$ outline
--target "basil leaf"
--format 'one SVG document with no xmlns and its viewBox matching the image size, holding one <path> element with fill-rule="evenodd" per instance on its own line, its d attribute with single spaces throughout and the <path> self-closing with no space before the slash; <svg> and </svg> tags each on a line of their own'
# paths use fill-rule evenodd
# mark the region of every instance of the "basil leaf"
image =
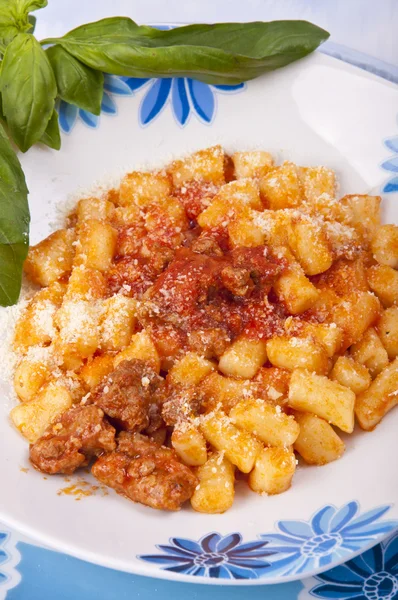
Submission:
<svg viewBox="0 0 398 600">
<path fill-rule="evenodd" d="M 265 72 L 279 68 L 305 56 L 314 50 L 330 36 L 326 31 L 306 21 L 285 21 L 241 23 L 229 23 L 210 25 L 191 25 L 168 30 L 160 30 L 145 26 L 139 26 L 130 19 L 123 17 L 113 17 L 79 27 L 60 38 L 52 38 L 44 41 L 60 45 L 79 60 L 94 69 L 118 75 L 141 77 L 191 76 L 207 83 L 232 84 L 254 78 Z"/>
<path fill-rule="evenodd" d="M 0 124 L 0 305 L 7 306 L 14 304 L 18 299 L 21 286 L 23 263 L 26 258 L 29 246 L 29 211 L 27 197 L 28 191 L 22 169 L 18 159 L 3 129 Z"/>
<path fill-rule="evenodd" d="M 46 52 L 55 75 L 58 91 L 58 95 L 67 102 L 75 105 L 94 114 L 99 115 L 101 111 L 101 105 L 103 94 L 104 77 L 102 72 L 96 71 L 85 65 L 70 54 L 60 46 L 52 46 L 46 50 Z"/>
<path fill-rule="evenodd" d="M 0 52 L 4 53 L 6 47 L 19 32 L 18 25 L 16 21 L 13 13 L 11 4 L 9 0 L 0 0 Z"/>
<path fill-rule="evenodd" d="M 38 142 L 40 142 L 55 150 L 60 150 L 61 146 L 61 141 L 59 125 L 58 118 L 58 112 L 54 109 L 52 116 L 48 124 L 47 128 L 45 132 Z"/>
<path fill-rule="evenodd" d="M 27 13 L 47 6 L 47 0 L 0 0 L 0 52 L 4 53 L 7 45 L 21 32 L 28 32 L 33 33 L 36 19 Z"/>
<path fill-rule="evenodd" d="M 47 0 L 14 0 L 16 3 L 16 9 L 18 14 L 21 15 L 26 16 L 29 12 L 37 10 L 45 7 L 49 4 Z"/>
<path fill-rule="evenodd" d="M 53 112 L 57 91 L 55 77 L 45 52 L 35 38 L 29 34 L 19 34 L 8 46 L 5 53 L 0 74 L 0 89 L 3 101 L 3 109 L 12 138 L 21 150 L 25 152 L 43 136 Z"/>
</svg>

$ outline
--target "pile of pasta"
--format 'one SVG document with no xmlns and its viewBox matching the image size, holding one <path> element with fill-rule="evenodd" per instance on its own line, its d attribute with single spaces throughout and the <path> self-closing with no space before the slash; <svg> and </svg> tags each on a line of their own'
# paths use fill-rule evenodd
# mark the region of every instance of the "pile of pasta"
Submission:
<svg viewBox="0 0 398 600">
<path fill-rule="evenodd" d="M 24 268 L 29 279 L 42 288 L 31 299 L 16 327 L 14 344 L 19 360 L 14 379 L 15 389 L 21 402 L 11 410 L 11 420 L 30 443 L 34 443 L 63 412 L 86 397 L 121 361 L 136 358 L 148 361 L 168 381 L 181 386 L 198 386 L 209 400 L 205 411 L 176 425 L 165 442 L 174 449 L 180 460 L 194 470 L 200 481 L 190 501 L 194 509 L 203 512 L 223 512 L 233 504 L 236 469 L 243 473 L 251 489 L 261 494 L 277 494 L 290 488 L 299 455 L 307 464 L 324 465 L 342 456 L 345 446 L 338 432 L 353 433 L 355 417 L 363 430 L 372 430 L 398 400 L 398 227 L 380 224 L 380 196 L 347 195 L 337 200 L 335 174 L 325 167 L 300 167 L 288 161 L 276 166 L 271 155 L 265 151 L 237 152 L 229 156 L 218 146 L 194 153 L 158 172 L 131 172 L 124 177 L 119 188 L 99 197 L 81 199 L 66 226 L 31 248 Z M 273 285 L 268 299 L 284 313 L 283 331 L 271 337 L 239 335 L 219 354 L 183 350 L 165 338 L 153 336 L 138 320 L 146 295 L 135 279 L 123 281 L 116 293 L 109 289 L 109 274 L 121 258 L 147 256 L 157 250 L 145 242 L 158 238 L 173 251 L 186 243 L 189 231 L 222 232 L 230 248 L 268 246 L 286 265 Z M 261 382 L 261 398 L 256 390 Z"/>
</svg>

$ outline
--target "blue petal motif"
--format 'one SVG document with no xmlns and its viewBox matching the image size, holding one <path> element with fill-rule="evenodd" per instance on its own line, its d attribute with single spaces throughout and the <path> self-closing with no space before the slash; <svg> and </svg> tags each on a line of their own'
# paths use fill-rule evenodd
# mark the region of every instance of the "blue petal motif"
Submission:
<svg viewBox="0 0 398 600">
<path fill-rule="evenodd" d="M 115 75 L 104 74 L 104 88 L 106 91 L 115 95 L 124 96 L 130 96 L 134 93 L 130 86 L 126 83 L 122 77 L 114 76 Z"/>
<path fill-rule="evenodd" d="M 220 565 L 222 566 L 212 567 L 209 570 L 209 577 L 215 578 L 226 579 L 232 579 L 232 575 L 228 568 L 224 567 L 226 566 Z"/>
<path fill-rule="evenodd" d="M 357 502 L 350 502 L 339 510 L 332 519 L 330 523 L 330 531 L 334 532 L 338 532 L 342 530 L 345 526 L 349 524 L 357 512 L 359 507 Z"/>
<path fill-rule="evenodd" d="M 278 528 L 284 533 L 296 539 L 300 542 L 309 538 L 313 536 L 313 531 L 309 525 L 303 521 L 278 521 Z"/>
<path fill-rule="evenodd" d="M 319 566 L 321 567 L 325 567 L 332 562 L 333 558 L 332 554 L 327 556 L 324 556 L 320 557 L 319 562 Z"/>
<path fill-rule="evenodd" d="M 212 533 L 202 538 L 200 542 L 203 550 L 208 553 L 212 553 L 216 552 L 217 548 L 217 545 L 222 538 L 221 534 L 216 533 Z"/>
<path fill-rule="evenodd" d="M 344 538 L 350 541 L 354 541 L 358 539 L 364 540 L 366 539 L 370 541 L 376 536 L 392 531 L 396 526 L 395 522 L 387 521 L 379 523 L 374 523 L 361 527 L 359 530 L 355 529 L 347 531 L 348 527 L 344 529 Z"/>
<path fill-rule="evenodd" d="M 144 78 L 124 77 L 120 77 L 120 78 L 128 87 L 132 92 L 134 92 L 140 89 L 145 85 L 152 79 L 148 78 Z"/>
<path fill-rule="evenodd" d="M 388 159 L 381 164 L 381 168 L 391 173 L 398 173 L 398 136 L 395 136 L 384 141 L 384 145 L 396 155 Z M 394 176 L 388 181 L 384 185 L 382 192 L 386 194 L 394 193 L 398 193 L 398 176 Z"/>
<path fill-rule="evenodd" d="M 233 556 L 238 557 L 246 554 L 249 552 L 251 557 L 256 556 L 264 556 L 269 555 L 268 551 L 264 549 L 266 545 L 266 543 L 262 541 L 257 541 L 241 544 L 237 547 L 229 551 L 229 556 Z"/>
<path fill-rule="evenodd" d="M 389 571 L 395 574 L 398 572 L 398 533 L 385 545 L 384 560 L 385 561 L 384 568 Z"/>
<path fill-rule="evenodd" d="M 352 587 L 348 586 L 338 586 L 327 584 L 317 586 L 311 590 L 311 594 L 316 597 L 325 599 L 346 600 L 368 600 L 361 592 L 361 588 Z"/>
<path fill-rule="evenodd" d="M 390 505 L 385 505 L 366 512 L 351 522 L 351 524 L 345 527 L 343 530 L 345 534 L 352 533 L 358 531 L 358 534 L 361 535 L 361 531 L 368 525 L 373 523 L 381 518 L 391 507 Z M 355 504 L 357 507 L 358 505 L 356 502 Z"/>
<path fill-rule="evenodd" d="M 157 545 L 157 548 L 170 555 L 174 557 L 179 557 L 186 558 L 190 560 L 194 557 L 195 553 L 187 551 L 181 548 L 179 548 L 174 545 Z M 187 540 L 185 541 L 189 542 L 192 540 Z"/>
<path fill-rule="evenodd" d="M 172 104 L 174 115 L 178 123 L 185 125 L 189 116 L 190 112 L 190 107 L 186 87 L 185 78 L 174 78 L 172 85 Z"/>
<path fill-rule="evenodd" d="M 195 110 L 199 117 L 207 123 L 211 122 L 213 118 L 215 109 L 215 104 L 214 95 L 209 85 L 199 81 L 187 78 L 188 87 L 194 110 Z"/>
<path fill-rule="evenodd" d="M 3 549 L 8 541 L 10 537 L 9 533 L 4 532 L 0 530 L 0 546 L 3 546 L 3 548 L 0 548 L 0 564 L 5 566 L 4 572 L 0 570 L 0 588 L 8 581 L 12 580 L 12 574 L 8 571 L 6 563 L 9 563 L 11 556 L 7 549 Z"/>
<path fill-rule="evenodd" d="M 216 551 L 223 553 L 230 552 L 234 548 L 240 544 L 242 538 L 240 534 L 235 533 L 230 535 L 226 536 L 219 541 L 216 546 Z"/>
<path fill-rule="evenodd" d="M 294 551 L 301 546 L 302 540 L 298 540 L 297 538 L 290 537 L 286 535 L 278 534 L 261 534 L 260 537 L 261 539 L 265 539 L 269 542 L 275 542 L 279 549 L 285 544 L 283 552 Z M 280 521 L 277 525 L 279 526 Z"/>
<path fill-rule="evenodd" d="M 389 159 L 383 163 L 382 163 L 381 167 L 386 170 L 394 172 L 398 172 L 398 156 L 391 159 Z"/>
<path fill-rule="evenodd" d="M 250 557 L 232 558 L 234 557 L 229 556 L 228 565 L 233 565 L 238 566 L 244 568 L 257 569 L 257 570 L 268 567 L 268 562 L 261 560 L 257 560 Z"/>
<path fill-rule="evenodd" d="M 241 84 L 229 85 L 215 85 L 211 86 L 213 87 L 220 91 L 229 92 L 237 91 L 243 89 L 244 89 L 245 85 L 244 83 L 239 83 Z"/>
<path fill-rule="evenodd" d="M 383 189 L 383 192 L 386 193 L 393 193 L 398 192 L 398 176 L 397 176 L 388 181 L 385 185 Z"/>
<path fill-rule="evenodd" d="M 61 101 L 59 107 L 59 124 L 62 130 L 66 133 L 70 133 L 74 126 L 76 122 L 78 114 L 79 109 L 75 106 L 64 101 Z"/>
<path fill-rule="evenodd" d="M 340 565 L 318 575 L 317 574 L 317 578 L 325 582 L 341 583 L 347 585 L 357 585 L 361 584 L 365 580 L 362 576 L 355 572 L 345 564 L 344 565 Z"/>
<path fill-rule="evenodd" d="M 383 570 L 383 553 L 382 549 L 380 545 L 377 545 L 362 554 L 362 558 L 369 568 L 370 572 L 377 572 Z"/>
<path fill-rule="evenodd" d="M 336 511 L 335 507 L 327 505 L 317 512 L 313 517 L 311 521 L 312 528 L 315 534 L 319 535 L 329 531 L 329 526 L 330 522 L 334 515 L 335 515 Z"/>
<path fill-rule="evenodd" d="M 188 574 L 193 574 L 193 567 L 192 563 L 186 563 L 188 564 L 180 565 L 176 565 L 165 568 L 164 570 L 172 572 Z"/>
<path fill-rule="evenodd" d="M 111 96 L 105 92 L 104 92 L 102 101 L 101 106 L 101 111 L 105 113 L 110 115 L 114 115 L 117 114 L 117 108 L 115 103 Z"/>
<path fill-rule="evenodd" d="M 79 115 L 82 120 L 88 127 L 93 128 L 97 128 L 99 124 L 99 116 L 93 114 L 87 111 L 80 109 L 79 111 Z"/>
<path fill-rule="evenodd" d="M 393 152 L 396 153 L 398 153 L 398 136 L 385 140 L 384 145 Z"/>
<path fill-rule="evenodd" d="M 140 119 L 142 125 L 148 125 L 155 117 L 159 115 L 163 108 L 164 108 L 169 97 L 172 81 L 172 79 L 157 79 L 149 89 L 144 98 L 140 108 Z"/>
<path fill-rule="evenodd" d="M 200 544 L 192 540 L 188 539 L 176 538 L 171 538 L 171 543 L 178 548 L 190 554 L 200 554 L 202 551 Z"/>
<path fill-rule="evenodd" d="M 228 568 L 234 579 L 256 579 L 259 577 L 259 573 L 254 570 L 254 568 L 249 569 L 245 567 L 240 567 L 235 564 L 228 563 Z"/>
<path fill-rule="evenodd" d="M 143 555 L 139 557 L 139 558 L 147 562 L 163 565 L 172 564 L 183 564 L 192 565 L 192 559 L 179 556 L 175 555 Z"/>
</svg>

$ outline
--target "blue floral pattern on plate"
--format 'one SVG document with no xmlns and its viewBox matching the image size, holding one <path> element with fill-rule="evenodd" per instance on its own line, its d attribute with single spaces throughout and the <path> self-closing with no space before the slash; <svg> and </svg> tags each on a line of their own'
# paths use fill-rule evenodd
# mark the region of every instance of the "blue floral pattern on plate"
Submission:
<svg viewBox="0 0 398 600">
<path fill-rule="evenodd" d="M 383 193 L 393 193 L 398 192 L 398 136 L 397 136 L 386 139 L 384 145 L 395 154 L 381 164 L 381 167 L 385 170 L 389 172 L 393 175 L 387 182 L 384 186 L 382 190 Z"/>
<path fill-rule="evenodd" d="M 157 548 L 163 552 L 162 554 L 146 555 L 138 556 L 143 560 L 159 565 L 163 570 L 190 575 L 214 578 L 231 579 L 258 579 L 270 565 L 265 559 L 269 554 L 266 548 L 267 542 L 261 541 L 254 541 L 247 543 L 242 543 L 242 537 L 238 532 L 223 536 L 218 533 L 211 533 L 201 538 L 198 542 L 183 538 L 170 538 L 170 545 L 158 545 Z"/>
<path fill-rule="evenodd" d="M 12 539 L 12 535 L 8 531 L 0 530 L 0 599 L 5 598 L 7 591 L 18 585 L 21 578 L 19 573 L 15 570 L 15 566 L 20 562 L 20 555 L 15 546 L 14 540 Z"/>
<path fill-rule="evenodd" d="M 344 599 L 367 600 L 398 600 L 398 534 L 386 541 L 385 541 L 344 564 L 333 568 L 326 572 L 316 576 L 318 584 L 310 590 L 310 594 L 316 598 L 340 600 Z"/>
<path fill-rule="evenodd" d="M 1 568 L 4 563 L 8 560 L 9 556 L 9 555 L 5 548 L 5 543 L 8 537 L 8 535 L 4 532 L 0 532 L 0 585 L 1 585 L 8 579 L 7 575 L 3 572 Z"/>
<path fill-rule="evenodd" d="M 304 575 L 314 570 L 324 568 L 334 561 L 341 560 L 398 527 L 398 521 L 386 521 L 380 520 L 391 507 L 387 505 L 360 514 L 358 502 L 352 501 L 339 508 L 327 505 L 316 512 L 310 521 L 291 520 L 287 521 L 278 521 L 276 525 L 278 533 L 260 534 L 260 541 L 252 541 L 242 544 L 242 536 L 238 533 L 222 536 L 217 533 L 208 534 L 198 541 L 182 538 L 170 538 L 170 545 L 157 545 L 162 554 L 142 555 L 138 558 L 157 565 L 164 570 L 196 576 L 230 579 L 256 579 L 260 577 L 285 577 L 295 575 Z"/>
<path fill-rule="evenodd" d="M 105 74 L 103 99 L 101 106 L 101 113 L 112 116 L 117 114 L 117 107 L 113 96 L 133 96 L 138 91 L 145 87 L 145 92 L 139 108 L 139 121 L 141 126 L 147 126 L 157 117 L 161 114 L 167 105 L 171 104 L 173 114 L 177 123 L 181 126 L 185 126 L 193 113 L 202 123 L 211 124 L 216 114 L 216 93 L 235 93 L 244 89 L 245 84 L 229 85 L 209 85 L 190 78 L 180 78 L 150 79 L 116 76 Z M 98 128 L 101 117 L 61 100 L 58 105 L 60 129 L 65 133 L 69 134 L 79 119 L 90 128 Z"/>
<path fill-rule="evenodd" d="M 268 542 L 267 550 L 271 551 L 273 555 L 270 566 L 270 571 L 274 575 L 287 576 L 304 574 L 314 570 L 324 568 L 336 560 L 343 560 L 353 553 L 359 551 L 378 537 L 394 530 L 398 525 L 398 521 L 380 521 L 389 509 L 389 505 L 384 506 L 359 514 L 359 504 L 355 500 L 344 505 L 339 509 L 331 505 L 327 505 L 316 512 L 310 521 L 277 521 L 277 528 L 280 533 L 260 535 L 261 539 Z"/>
<path fill-rule="evenodd" d="M 153 79 L 142 101 L 139 111 L 140 124 L 144 126 L 148 125 L 161 113 L 168 103 L 171 103 L 173 114 L 177 123 L 181 126 L 185 126 L 191 115 L 196 115 L 200 121 L 206 124 L 212 124 L 216 111 L 216 92 L 228 93 L 240 91 L 244 88 L 245 84 L 229 85 L 211 85 L 189 78 Z"/>
</svg>

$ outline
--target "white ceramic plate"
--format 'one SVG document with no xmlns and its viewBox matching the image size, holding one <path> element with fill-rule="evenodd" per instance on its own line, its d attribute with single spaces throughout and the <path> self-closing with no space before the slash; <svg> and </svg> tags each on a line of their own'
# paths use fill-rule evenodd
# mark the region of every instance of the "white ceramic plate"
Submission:
<svg viewBox="0 0 398 600">
<path fill-rule="evenodd" d="M 66 485 L 61 477 L 44 478 L 30 467 L 28 474 L 19 469 L 28 466 L 26 444 L 11 426 L 7 417 L 12 404 L 9 381 L 3 381 L 0 411 L 0 519 L 45 544 L 87 560 L 109 567 L 151 576 L 204 583 L 274 583 L 308 576 L 344 561 L 376 543 L 398 526 L 398 461 L 397 442 L 398 410 L 392 411 L 372 434 L 358 431 L 346 439 L 347 451 L 341 460 L 320 468 L 299 466 L 291 490 L 279 496 L 263 498 L 239 486 L 234 507 L 224 515 L 201 515 L 188 508 L 170 515 L 132 503 L 113 493 L 92 495 L 76 503 L 72 496 L 57 495 L 58 490 Z M 64 105 L 60 107 L 62 126 L 70 134 L 64 135 L 61 153 L 36 148 L 21 158 L 30 190 L 33 244 L 48 233 L 58 208 L 64 206 L 70 193 L 138 166 L 155 166 L 200 148 L 221 143 L 226 150 L 262 148 L 272 152 L 278 160 L 289 159 L 304 165 L 326 165 L 336 170 L 341 184 L 341 193 L 385 192 L 384 219 L 398 223 L 397 167 L 398 137 L 397 125 L 398 87 L 336 60 L 317 53 L 307 59 L 230 91 L 184 81 L 166 82 L 108 78 L 102 116 L 99 120 Z"/>
</svg>

